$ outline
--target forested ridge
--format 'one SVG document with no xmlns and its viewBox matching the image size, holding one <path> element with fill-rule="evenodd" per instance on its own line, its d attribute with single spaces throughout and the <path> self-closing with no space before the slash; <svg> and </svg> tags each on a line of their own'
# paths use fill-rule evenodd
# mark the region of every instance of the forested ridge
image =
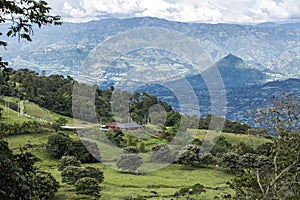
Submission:
<svg viewBox="0 0 300 200">
<path fill-rule="evenodd" d="M 78 84 L 78 82 L 69 76 L 65 77 L 61 75 L 53 75 L 47 76 L 43 73 L 39 74 L 28 69 L 23 69 L 15 70 L 8 68 L 8 73 L 5 74 L 0 70 L 0 95 L 15 97 L 21 100 L 28 100 L 35 103 L 40 106 L 54 112 L 65 116 L 72 117 L 72 96 L 74 84 Z M 173 110 L 173 108 L 167 103 L 160 100 L 155 96 L 144 92 L 136 92 L 132 94 L 126 91 L 115 90 L 112 86 L 106 90 L 93 86 L 86 85 L 83 87 L 95 88 L 95 110 L 99 122 L 105 123 L 114 121 L 113 114 L 118 114 L 117 110 L 112 114 L 112 96 L 114 92 L 114 100 L 122 99 L 124 96 L 129 99 L 128 104 L 122 105 L 129 110 L 132 120 L 140 124 L 145 124 L 152 120 L 151 119 L 149 109 L 154 105 L 160 105 L 167 115 L 165 120 L 161 122 L 163 126 L 179 126 L 181 117 L 181 114 Z M 237 133 L 247 133 L 247 131 L 250 127 L 245 124 L 238 122 L 233 122 L 226 120 L 223 131 Z M 206 117 L 199 119 L 199 124 L 198 128 L 203 129 L 208 129 L 211 118 L 211 114 Z M 15 104 L 11 104 L 11 107 L 17 111 L 17 103 Z M 4 104 L 4 101 L 0 99 L 0 104 Z M 154 115 L 160 114 L 154 110 Z M 127 117 L 122 121 L 127 122 Z M 84 102 L 82 112 L 84 112 Z"/>
</svg>

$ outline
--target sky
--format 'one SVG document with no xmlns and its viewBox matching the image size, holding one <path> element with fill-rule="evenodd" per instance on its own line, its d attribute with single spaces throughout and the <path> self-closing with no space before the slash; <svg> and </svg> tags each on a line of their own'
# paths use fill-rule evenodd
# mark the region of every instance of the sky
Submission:
<svg viewBox="0 0 300 200">
<path fill-rule="evenodd" d="M 46 0 L 53 9 L 53 13 L 61 15 L 64 21 L 78 22 L 82 22 L 99 19 L 108 18 L 116 18 L 143 17 L 148 16 L 162 18 L 173 21 L 190 22 L 226 23 L 251 23 L 274 22 L 300 21 L 300 0 Z"/>
</svg>

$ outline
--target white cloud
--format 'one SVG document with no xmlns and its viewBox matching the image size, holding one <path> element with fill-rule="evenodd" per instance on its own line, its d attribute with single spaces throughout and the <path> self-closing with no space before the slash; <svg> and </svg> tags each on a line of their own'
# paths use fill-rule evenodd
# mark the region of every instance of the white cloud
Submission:
<svg viewBox="0 0 300 200">
<path fill-rule="evenodd" d="M 54 10 L 58 13 L 66 17 L 76 19 L 91 19 L 107 17 L 125 17 L 146 16 L 150 16 L 185 22 L 190 21 L 228 22 L 239 23 L 254 23 L 268 21 L 283 21 L 300 16 L 300 0 L 72 0 L 67 0 L 63 1 L 59 0 L 49 0 L 50 6 L 53 5 Z M 60 7 L 60 11 L 56 10 Z"/>
</svg>

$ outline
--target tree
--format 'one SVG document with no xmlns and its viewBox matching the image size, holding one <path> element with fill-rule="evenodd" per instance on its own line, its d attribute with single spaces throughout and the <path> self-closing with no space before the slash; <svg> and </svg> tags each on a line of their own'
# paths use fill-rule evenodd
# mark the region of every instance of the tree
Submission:
<svg viewBox="0 0 300 200">
<path fill-rule="evenodd" d="M 87 177 L 93 178 L 96 179 L 100 184 L 104 179 L 103 172 L 98 169 L 99 168 L 91 167 L 84 167 L 68 166 L 61 172 L 62 182 L 68 183 L 71 184 L 75 184 L 76 181 L 82 178 Z"/>
<path fill-rule="evenodd" d="M 176 161 L 178 161 L 176 162 L 183 165 L 194 166 L 199 166 L 200 164 L 200 159 L 199 154 L 201 150 L 200 146 L 194 145 L 189 145 L 185 146 L 179 155 L 179 156 Z"/>
<path fill-rule="evenodd" d="M 0 195 L 1 199 L 18 199 L 22 200 L 37 199 L 49 199 L 54 196 L 59 186 L 58 183 L 50 173 L 45 172 L 38 170 L 34 165 L 39 159 L 29 152 L 17 154 L 13 154 L 13 153 L 8 147 L 8 143 L 4 141 L 0 141 Z"/>
<path fill-rule="evenodd" d="M 272 98 L 270 106 L 259 111 L 258 121 L 264 125 L 274 137 L 272 137 L 273 143 L 272 152 L 270 156 L 261 155 L 257 159 L 255 168 L 244 174 L 240 174 L 229 183 L 231 187 L 236 191 L 236 197 L 239 199 L 261 199 L 265 200 L 278 199 L 300 199 L 300 139 L 299 124 L 300 104 L 299 99 L 286 95 L 278 99 Z"/>
<path fill-rule="evenodd" d="M 91 163 L 100 162 L 100 152 L 97 144 L 93 142 L 85 140 L 79 140 L 71 139 L 67 134 L 61 133 L 59 131 L 59 133 L 49 136 L 48 139 L 47 151 L 51 157 L 57 159 L 61 159 L 63 155 L 64 156 L 73 156 L 75 157 L 83 163 Z"/>
<path fill-rule="evenodd" d="M 38 199 L 45 200 L 52 199 L 57 191 L 58 191 L 59 185 L 58 181 L 56 181 L 52 174 L 48 172 L 41 171 L 37 171 L 36 176 L 34 176 L 33 182 L 35 182 L 36 186 L 34 190 L 35 190 L 35 197 Z"/>
<path fill-rule="evenodd" d="M 58 165 L 58 170 L 62 171 L 63 170 L 67 167 L 70 166 L 75 166 L 80 167 L 81 162 L 75 157 L 73 156 L 63 156 L 60 160 L 59 164 Z"/>
<path fill-rule="evenodd" d="M 31 42 L 31 36 L 33 33 L 33 25 L 37 25 L 40 28 L 45 25 L 50 25 L 52 24 L 57 25 L 61 25 L 61 16 L 53 16 L 49 14 L 51 9 L 45 1 L 25 0 L 17 0 L 13 1 L 9 0 L 2 0 L 0 6 L 0 24 L 9 23 L 10 26 L 8 32 L 5 34 L 9 37 L 13 37 L 17 36 L 19 40 L 24 39 Z M 7 62 L 3 62 L 0 56 L 0 68 L 6 69 Z M 7 45 L 6 41 L 0 40 L 0 46 L 6 47 Z M 0 36 L 4 34 L 0 31 Z"/>
<path fill-rule="evenodd" d="M 194 145 L 193 144 L 185 146 L 179 155 L 176 161 L 180 164 L 189 166 L 198 167 L 205 166 L 215 163 L 215 157 L 210 154 L 208 154 L 204 155 L 204 151 L 203 148 L 197 145 Z"/>
<path fill-rule="evenodd" d="M 68 149 L 70 142 L 71 144 L 71 138 L 67 135 L 63 133 L 56 133 L 58 134 L 54 134 L 48 137 L 47 148 L 47 152 L 49 153 L 50 157 L 57 159 L 60 159 L 65 155 L 69 148 Z"/>
<path fill-rule="evenodd" d="M 75 189 L 77 194 L 82 194 L 96 197 L 97 198 L 101 197 L 100 196 L 100 189 L 98 181 L 95 178 L 86 177 L 79 179 L 75 184 Z"/>
<path fill-rule="evenodd" d="M 51 126 L 55 131 L 56 132 L 61 129 L 61 126 L 63 126 L 68 122 L 65 118 L 61 117 L 60 117 L 52 123 Z"/>
<path fill-rule="evenodd" d="M 223 155 L 221 163 L 222 163 L 222 167 L 223 167 L 230 170 L 230 172 L 235 174 L 236 173 L 240 171 L 240 166 L 241 168 L 239 161 L 239 156 L 237 154 L 229 152 L 224 155 Z"/>
<path fill-rule="evenodd" d="M 142 158 L 136 154 L 124 154 L 122 155 L 121 155 L 119 159 L 118 159 L 116 164 L 118 169 L 124 170 L 128 170 L 129 174 L 130 173 L 136 172 L 138 168 L 142 163 Z"/>
</svg>

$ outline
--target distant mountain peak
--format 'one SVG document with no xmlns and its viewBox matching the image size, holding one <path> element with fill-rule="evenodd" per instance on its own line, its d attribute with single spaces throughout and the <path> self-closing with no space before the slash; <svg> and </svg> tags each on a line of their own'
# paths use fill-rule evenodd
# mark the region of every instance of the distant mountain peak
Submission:
<svg viewBox="0 0 300 200">
<path fill-rule="evenodd" d="M 244 61 L 240 58 L 232 54 L 229 54 L 223 58 L 216 63 L 216 64 L 218 68 L 222 67 L 220 68 L 227 67 L 232 67 L 236 68 L 240 67 L 244 68 L 246 65 Z"/>
</svg>

